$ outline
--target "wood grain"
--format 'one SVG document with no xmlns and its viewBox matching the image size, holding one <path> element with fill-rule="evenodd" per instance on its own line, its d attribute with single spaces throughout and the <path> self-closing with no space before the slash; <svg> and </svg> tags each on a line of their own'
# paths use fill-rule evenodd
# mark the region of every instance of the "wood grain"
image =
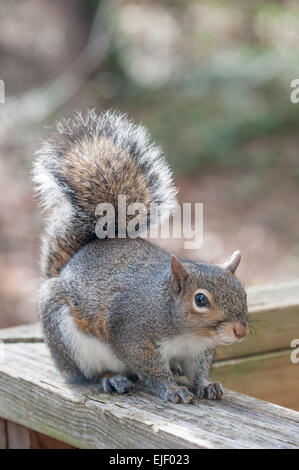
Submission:
<svg viewBox="0 0 299 470">
<path fill-rule="evenodd" d="M 0 450 L 7 449 L 7 436 L 6 425 L 6 421 L 0 418 Z"/>
<path fill-rule="evenodd" d="M 30 441 L 29 430 L 25 427 L 16 423 L 8 421 L 7 421 L 6 425 L 7 431 L 7 444 L 8 449 L 29 449 L 30 447 Z"/>
<path fill-rule="evenodd" d="M 235 448 L 297 448 L 299 444 L 299 413 L 282 407 L 233 392 L 226 391 L 224 401 L 216 402 L 204 400 L 195 406 L 169 404 L 141 390 L 129 396 L 110 396 L 99 393 L 97 387 L 77 387 L 66 385 L 54 368 L 47 349 L 43 343 L 16 343 L 8 342 L 5 346 L 5 362 L 0 365 L 0 416 L 52 437 L 80 448 Z"/>
<path fill-rule="evenodd" d="M 44 434 L 29 429 L 30 445 L 30 449 L 73 449 L 74 447 L 70 445 L 58 440 Z"/>
<path fill-rule="evenodd" d="M 22 325 L 14 327 L 8 328 L 4 328 L 0 329 L 0 338 L 1 342 L 5 343 L 28 342 L 32 343 L 35 342 L 43 342 L 41 327 L 39 323 L 34 323 L 32 324 Z"/>
</svg>

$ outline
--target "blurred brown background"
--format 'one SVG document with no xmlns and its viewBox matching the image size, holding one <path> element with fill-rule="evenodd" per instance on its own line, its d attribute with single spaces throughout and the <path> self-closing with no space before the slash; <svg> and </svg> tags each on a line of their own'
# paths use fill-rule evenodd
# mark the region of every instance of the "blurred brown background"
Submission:
<svg viewBox="0 0 299 470">
<path fill-rule="evenodd" d="M 42 230 L 42 219 L 39 209 L 32 196 L 30 174 L 34 152 L 47 132 L 43 126 L 69 114 L 75 108 L 88 105 L 101 109 L 112 107 L 128 113 L 136 120 L 144 123 L 162 146 L 175 173 L 182 201 L 204 202 L 204 245 L 197 253 L 183 252 L 183 241 L 167 242 L 167 249 L 184 256 L 216 262 L 223 261 L 234 249 L 241 248 L 243 259 L 240 276 L 246 285 L 264 284 L 299 278 L 299 168 L 298 149 L 299 107 L 290 102 L 290 81 L 298 77 L 299 3 L 292 1 L 191 1 L 69 0 L 1 0 L 0 7 L 0 76 L 6 87 L 6 104 L 0 104 L 0 181 L 1 195 L 0 218 L 0 327 L 37 320 L 36 301 L 39 279 L 39 235 Z"/>
</svg>

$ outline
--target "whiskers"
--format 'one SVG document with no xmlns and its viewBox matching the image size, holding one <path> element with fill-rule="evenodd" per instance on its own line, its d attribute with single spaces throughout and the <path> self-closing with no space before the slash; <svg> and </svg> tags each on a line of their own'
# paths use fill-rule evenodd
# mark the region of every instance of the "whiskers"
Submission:
<svg viewBox="0 0 299 470">
<path fill-rule="evenodd" d="M 269 322 L 266 321 L 261 319 L 255 318 L 249 318 L 248 324 L 249 328 L 249 332 L 248 337 L 253 341 L 255 348 L 260 348 L 263 343 L 263 335 L 266 327 L 268 326 Z"/>
</svg>

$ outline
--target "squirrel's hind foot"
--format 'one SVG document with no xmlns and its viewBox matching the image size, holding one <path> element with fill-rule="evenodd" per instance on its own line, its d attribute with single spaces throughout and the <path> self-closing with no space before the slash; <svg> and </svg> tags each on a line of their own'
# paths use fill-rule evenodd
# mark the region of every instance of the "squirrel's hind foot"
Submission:
<svg viewBox="0 0 299 470">
<path fill-rule="evenodd" d="M 134 383 L 125 376 L 121 375 L 113 375 L 115 376 L 107 377 L 103 377 L 101 380 L 101 385 L 105 393 L 116 394 L 123 394 L 131 392 L 134 388 Z"/>
</svg>

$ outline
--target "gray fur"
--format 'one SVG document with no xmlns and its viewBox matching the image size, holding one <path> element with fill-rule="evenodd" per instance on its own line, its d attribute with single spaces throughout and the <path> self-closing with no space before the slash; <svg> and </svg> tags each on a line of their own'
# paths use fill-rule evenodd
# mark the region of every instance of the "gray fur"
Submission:
<svg viewBox="0 0 299 470">
<path fill-rule="evenodd" d="M 148 202 L 159 202 L 161 215 L 175 205 L 175 190 L 167 164 L 161 158 L 159 149 L 149 144 L 145 129 L 135 125 L 119 114 L 108 112 L 99 116 L 92 110 L 84 114 L 77 114 L 74 120 L 57 124 L 56 135 L 44 145 L 35 165 L 34 176 L 43 204 L 50 213 L 50 220 L 44 239 L 43 263 L 45 275 L 51 278 L 43 283 L 40 291 L 39 310 L 44 336 L 56 365 L 68 380 L 99 382 L 106 393 L 127 393 L 133 389 L 133 378 L 137 377 L 162 398 L 177 403 L 191 403 L 197 398 L 221 399 L 222 395 L 220 384 L 210 384 L 209 373 L 215 345 L 238 341 L 232 332 L 235 322 L 246 328 L 248 316 L 245 291 L 231 271 L 217 266 L 177 260 L 172 265 L 170 255 L 143 239 L 116 238 L 103 240 L 95 239 L 93 208 L 89 206 L 91 188 L 101 196 L 108 194 L 104 175 L 93 173 L 98 166 L 88 165 L 87 158 L 98 159 L 100 165 L 102 156 L 90 151 L 89 143 L 100 135 L 109 136 L 120 153 L 114 159 L 133 159 L 142 181 L 146 181 Z M 66 155 L 70 151 L 80 176 L 88 166 L 86 182 L 76 181 L 80 188 L 74 187 L 65 171 L 65 163 L 71 164 Z M 193 308 L 194 295 L 200 288 L 208 292 L 213 304 L 203 311 Z M 191 390 L 177 385 L 171 369 L 178 369 L 187 375 L 192 383 Z M 111 184 L 114 189 L 124 176 L 115 172 L 110 173 L 110 163 L 108 169 Z M 77 155 L 78 142 L 82 138 L 87 153 Z M 135 198 L 136 187 L 128 185 L 128 197 Z M 129 182 L 132 175 L 126 175 Z M 123 149 L 129 150 L 124 156 Z"/>
<path fill-rule="evenodd" d="M 64 375 L 69 382 L 86 382 L 87 378 L 85 374 L 79 368 L 72 357 L 70 346 L 72 346 L 63 343 L 59 327 L 61 317 L 64 313 L 65 306 L 59 305 L 59 298 L 61 294 L 61 289 L 59 281 L 56 279 L 51 279 L 42 284 L 39 294 L 39 305 L 40 319 L 44 337 L 50 350 L 53 359 L 56 366 Z"/>
<path fill-rule="evenodd" d="M 64 168 L 65 157 L 71 150 L 74 155 L 74 165 L 85 165 L 85 156 L 84 151 L 90 151 L 86 142 L 92 142 L 96 139 L 109 138 L 119 150 L 119 155 L 126 151 L 140 173 L 146 179 L 149 199 L 147 202 L 157 204 L 159 208 L 155 218 L 152 212 L 151 225 L 156 224 L 167 218 L 177 205 L 176 195 L 177 191 L 174 184 L 172 174 L 160 148 L 150 142 L 147 130 L 141 125 L 136 125 L 124 115 L 114 111 L 107 111 L 98 115 L 94 109 L 88 109 L 81 112 L 76 112 L 72 118 L 57 122 L 52 134 L 43 144 L 37 155 L 33 169 L 33 180 L 36 194 L 48 216 L 45 235 L 42 240 L 42 249 L 41 264 L 43 275 L 50 277 L 53 252 L 58 251 L 57 239 L 65 240 L 71 256 L 82 246 L 95 237 L 95 226 L 96 220 L 95 213 L 96 205 L 102 202 L 111 202 L 107 199 L 106 176 L 108 181 L 114 178 L 115 173 L 119 173 L 119 180 L 123 179 L 124 161 L 111 158 L 111 175 L 101 175 L 101 155 L 93 154 L 92 159 L 98 159 L 100 171 L 96 174 L 89 174 L 87 168 L 85 173 L 86 198 L 91 195 L 95 184 L 99 194 L 94 204 L 86 210 L 86 205 L 79 202 L 75 190 L 67 180 Z M 131 175 L 137 202 L 144 202 L 144 193 L 141 201 L 138 197 L 138 186 Z M 80 148 L 75 147 L 80 143 Z"/>
</svg>

